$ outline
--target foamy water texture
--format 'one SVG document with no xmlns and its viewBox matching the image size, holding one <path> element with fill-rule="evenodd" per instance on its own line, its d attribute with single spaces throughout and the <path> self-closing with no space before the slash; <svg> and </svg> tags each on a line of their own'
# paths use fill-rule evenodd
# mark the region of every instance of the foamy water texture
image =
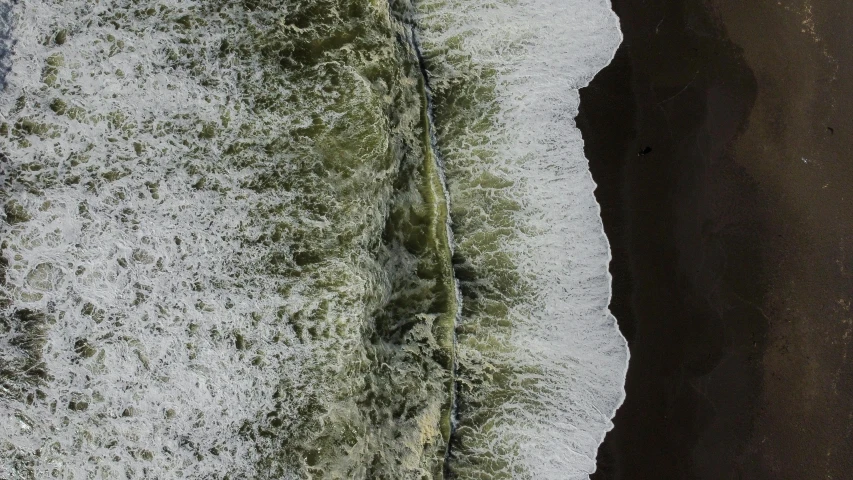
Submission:
<svg viewBox="0 0 853 480">
<path fill-rule="evenodd" d="M 0 5 L 0 52 L 6 86 L 0 97 L 0 144 L 2 281 L 0 297 L 0 478 L 355 478 L 583 478 L 595 468 L 595 452 L 621 399 L 628 350 L 609 312 L 609 255 L 578 130 L 574 126 L 579 89 L 609 61 L 621 37 L 606 0 L 422 1 L 323 0 L 153 1 L 22 0 Z"/>
</svg>

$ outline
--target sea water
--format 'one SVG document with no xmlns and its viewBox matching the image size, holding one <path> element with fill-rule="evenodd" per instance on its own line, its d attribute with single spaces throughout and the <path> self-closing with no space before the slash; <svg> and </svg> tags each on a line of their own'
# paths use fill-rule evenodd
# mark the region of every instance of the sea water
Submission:
<svg viewBox="0 0 853 480">
<path fill-rule="evenodd" d="M 583 478 L 595 468 L 595 452 L 622 397 L 627 350 L 609 311 L 609 255 L 575 118 L 579 89 L 608 62 L 621 37 L 606 0 L 420 1 L 339 0 L 147 1 L 24 1 L 3 4 L 12 28 L 3 43 L 6 86 L 0 97 L 0 141 L 2 282 L 0 292 L 0 475 L 15 478 Z"/>
</svg>

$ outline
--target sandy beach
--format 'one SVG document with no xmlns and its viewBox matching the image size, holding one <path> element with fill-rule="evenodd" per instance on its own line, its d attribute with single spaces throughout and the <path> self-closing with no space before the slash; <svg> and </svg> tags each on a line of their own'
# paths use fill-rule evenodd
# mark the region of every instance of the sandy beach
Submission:
<svg viewBox="0 0 853 480">
<path fill-rule="evenodd" d="M 632 356 L 626 386 L 627 398 L 599 452 L 596 479 L 710 479 L 847 478 L 853 469 L 853 384 L 850 345 L 853 329 L 853 220 L 850 213 L 853 200 L 853 55 L 853 5 L 838 0 L 762 2 L 681 0 L 613 1 L 625 38 L 615 58 L 581 94 L 580 126 L 613 254 L 613 312 L 630 344 Z"/>
</svg>

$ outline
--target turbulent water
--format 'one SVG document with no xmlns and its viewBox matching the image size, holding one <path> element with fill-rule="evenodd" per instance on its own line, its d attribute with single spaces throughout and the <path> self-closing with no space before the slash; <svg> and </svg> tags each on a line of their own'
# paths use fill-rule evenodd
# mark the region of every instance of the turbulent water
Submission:
<svg viewBox="0 0 853 480">
<path fill-rule="evenodd" d="M 0 478 L 436 479 L 583 478 L 595 468 L 595 452 L 622 397 L 627 349 L 607 308 L 610 292 L 609 255 L 575 118 L 579 88 L 609 61 L 621 37 L 607 0 L 231 0 L 166 1 L 8 0 L 0 6 L 0 202 L 3 206 L 0 228 Z"/>
</svg>

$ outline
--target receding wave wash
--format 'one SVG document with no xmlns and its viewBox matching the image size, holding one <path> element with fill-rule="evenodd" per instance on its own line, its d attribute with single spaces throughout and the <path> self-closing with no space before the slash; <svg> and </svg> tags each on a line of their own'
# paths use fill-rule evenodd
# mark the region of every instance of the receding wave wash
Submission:
<svg viewBox="0 0 853 480">
<path fill-rule="evenodd" d="M 595 452 L 622 397 L 628 351 L 607 308 L 610 296 L 609 255 L 575 118 L 579 88 L 610 60 L 621 36 L 607 0 L 84 0 L 20 0 L 0 5 L 0 218 L 0 477 L 18 479 L 150 478 L 235 479 L 584 479 L 595 467 Z"/>
</svg>

